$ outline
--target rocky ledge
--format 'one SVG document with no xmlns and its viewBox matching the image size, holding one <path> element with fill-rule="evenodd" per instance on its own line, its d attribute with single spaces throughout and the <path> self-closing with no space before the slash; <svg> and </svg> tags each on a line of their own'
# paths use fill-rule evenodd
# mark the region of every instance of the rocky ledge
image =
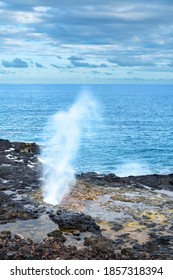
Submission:
<svg viewBox="0 0 173 280">
<path fill-rule="evenodd" d="M 53 206 L 43 203 L 41 187 L 41 169 L 42 165 L 39 159 L 40 147 L 33 143 L 27 143 L 11 142 L 7 140 L 0 140 L 0 259 L 115 259 L 172 259 L 173 251 L 173 174 L 165 175 L 158 175 L 132 176 L 121 178 L 113 174 L 98 174 L 93 172 L 78 174 L 76 185 L 69 195 L 62 201 L 61 205 Z"/>
</svg>

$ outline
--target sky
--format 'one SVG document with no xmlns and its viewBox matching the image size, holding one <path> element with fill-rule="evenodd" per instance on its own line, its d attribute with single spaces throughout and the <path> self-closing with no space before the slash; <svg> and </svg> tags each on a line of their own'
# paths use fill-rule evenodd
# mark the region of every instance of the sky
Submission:
<svg viewBox="0 0 173 280">
<path fill-rule="evenodd" d="M 67 83 L 71 84 L 76 83 L 93 84 L 136 83 L 173 84 L 173 0 L 62 0 L 10 0 L 6 1 L 0 1 L 0 83 L 57 83 Z"/>
</svg>

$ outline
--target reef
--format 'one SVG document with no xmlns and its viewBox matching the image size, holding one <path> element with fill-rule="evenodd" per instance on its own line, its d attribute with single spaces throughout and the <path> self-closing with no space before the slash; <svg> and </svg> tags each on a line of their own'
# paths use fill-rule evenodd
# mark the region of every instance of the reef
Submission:
<svg viewBox="0 0 173 280">
<path fill-rule="evenodd" d="M 98 174 L 93 172 L 77 174 L 75 187 L 63 200 L 60 205 L 53 206 L 45 203 L 42 196 L 42 188 L 43 180 L 41 176 L 42 163 L 39 159 L 41 147 L 34 143 L 19 143 L 1 139 L 0 144 L 0 260 L 12 259 L 16 260 L 25 259 L 125 259 L 172 259 L 173 251 L 173 174 L 161 175 L 157 174 L 140 176 L 119 177 L 114 174 Z"/>
</svg>

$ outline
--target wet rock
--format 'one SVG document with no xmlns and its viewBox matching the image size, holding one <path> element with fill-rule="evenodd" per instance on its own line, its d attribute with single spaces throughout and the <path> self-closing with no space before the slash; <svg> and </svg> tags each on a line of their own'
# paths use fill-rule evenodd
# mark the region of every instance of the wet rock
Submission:
<svg viewBox="0 0 173 280">
<path fill-rule="evenodd" d="M 173 231 L 173 226 L 170 226 L 169 229 L 171 231 Z"/>
<path fill-rule="evenodd" d="M 84 246 L 88 246 L 92 248 L 92 250 L 97 252 L 97 253 L 102 255 L 106 259 L 110 258 L 109 257 L 113 258 L 112 257 L 116 259 L 116 255 L 114 251 L 114 249 L 113 242 L 100 235 L 98 236 L 92 236 L 89 238 L 85 238 L 84 245 Z"/>
<path fill-rule="evenodd" d="M 7 210 L 3 209 L 5 208 L 0 208 L 0 224 L 4 224 L 10 222 L 15 222 L 16 219 L 26 220 L 29 219 L 35 219 L 39 217 L 39 214 L 33 211 L 28 211 L 21 209 L 23 208 L 22 204 L 20 208 L 18 204 L 16 207 L 15 207 L 16 203 L 15 203 L 10 206 L 9 206 Z M 15 211 L 14 208 L 18 208 Z"/>
<path fill-rule="evenodd" d="M 112 230 L 117 231 L 124 229 L 122 228 L 124 227 L 120 224 L 116 223 L 114 223 L 113 227 L 111 227 Z"/>
<path fill-rule="evenodd" d="M 41 191 L 40 171 L 41 165 L 37 157 L 40 149 L 36 144 L 13 142 L 0 139 L 0 225 L 5 228 L 5 223 L 10 223 L 14 229 L 16 219 L 22 220 L 35 219 L 47 213 L 53 222 L 58 224 L 60 230 L 48 233 L 50 237 L 46 238 L 47 231 L 42 242 L 35 242 L 32 238 L 26 239 L 12 232 L 3 230 L 0 234 L 0 259 L 74 259 L 166 259 L 172 259 L 173 251 L 173 239 L 171 235 L 173 230 L 172 221 L 172 199 L 166 195 L 155 191 L 163 189 L 173 191 L 173 174 L 163 175 L 159 175 L 131 176 L 122 178 L 112 174 L 98 174 L 94 172 L 84 173 L 77 175 L 77 188 L 80 184 L 79 208 L 69 208 L 77 212 L 72 212 L 65 210 L 59 210 L 55 213 L 54 207 L 47 206 L 42 202 Z M 109 240 L 101 235 L 101 230 L 93 218 L 77 211 L 85 211 L 85 206 L 84 201 L 91 201 L 97 203 L 98 198 L 99 212 L 103 206 L 108 211 L 117 215 L 114 222 L 107 222 L 103 228 L 102 234 L 108 233 L 111 230 L 112 237 L 113 241 Z M 92 232 L 95 235 L 90 238 L 84 240 L 85 246 L 81 246 L 80 250 L 73 246 L 66 246 L 65 239 L 71 237 L 74 242 L 75 238 L 82 241 L 84 235 L 90 236 Z M 141 245 L 137 236 L 143 234 L 143 230 L 147 232 L 146 235 L 147 239 Z M 101 201 L 102 194 L 106 194 L 109 201 Z M 111 191 L 114 187 L 118 189 L 114 189 L 119 195 L 112 196 Z M 148 196 L 149 190 L 144 187 L 150 187 L 152 191 L 153 196 Z M 131 222 L 131 227 L 123 221 L 128 218 Z M 125 233 L 129 228 L 129 233 L 118 235 L 119 230 Z M 144 209 L 140 212 L 140 203 L 143 203 Z M 126 194 L 127 189 L 129 189 L 129 198 Z M 134 229 L 136 232 L 136 240 L 134 239 Z M 121 211 L 124 213 L 122 222 L 121 215 Z M 148 209 L 155 209 L 151 213 Z M 82 192 L 84 186 L 86 193 Z M 133 220 L 138 222 L 133 224 Z M 118 206 L 122 203 L 123 207 Z"/>
<path fill-rule="evenodd" d="M 138 244 L 138 243 L 134 245 L 133 244 L 133 249 L 139 251 L 143 251 L 144 250 L 144 246 L 142 244 Z"/>
<path fill-rule="evenodd" d="M 121 250 L 121 254 L 124 255 L 131 255 L 132 253 L 132 249 L 130 248 L 124 248 Z"/>
<path fill-rule="evenodd" d="M 84 244 L 85 246 L 79 250 L 74 246 L 67 247 L 63 245 L 65 244 L 54 239 L 45 239 L 45 241 L 39 243 L 35 242 L 28 242 L 28 240 L 16 238 L 4 238 L 0 237 L 0 260 L 13 259 L 22 260 L 29 259 L 33 260 L 35 259 L 39 260 L 44 259 L 50 260 L 57 259 L 75 259 L 79 260 L 92 259 L 113 259 L 111 260 L 120 259 L 172 259 L 172 255 L 173 251 L 172 246 L 172 237 L 166 237 L 166 242 L 158 239 L 149 241 L 145 243 L 141 244 L 137 243 L 132 247 L 123 247 L 119 253 L 116 253 L 117 245 L 112 241 L 107 239 L 99 234 L 99 235 L 86 238 Z"/>
<path fill-rule="evenodd" d="M 111 173 L 106 175 L 104 174 L 98 174 L 94 172 L 90 172 L 86 173 L 82 173 L 77 175 L 78 180 L 83 180 L 92 184 L 107 187 L 118 187 L 123 185 L 128 187 L 130 186 L 134 186 L 139 188 L 143 188 L 146 186 L 155 189 L 159 190 L 163 189 L 173 191 L 173 174 L 163 175 L 155 174 L 151 175 L 135 176 L 123 177 L 119 177 L 114 174 Z"/>
<path fill-rule="evenodd" d="M 118 245 L 124 244 L 130 242 L 131 240 L 129 236 L 129 233 L 125 234 L 118 235 L 118 236 L 114 241 L 115 244 Z"/>
<path fill-rule="evenodd" d="M 76 240 L 79 241 L 82 239 L 79 237 L 75 237 Z"/>
<path fill-rule="evenodd" d="M 16 254 L 18 252 L 14 251 L 8 251 L 6 255 L 6 256 L 8 259 L 12 259 Z"/>
<path fill-rule="evenodd" d="M 22 142 L 24 143 L 20 142 L 13 142 L 13 146 L 15 147 L 15 151 L 17 152 L 24 153 L 35 154 L 39 154 L 40 152 L 40 147 L 35 143 L 28 143 Z"/>
<path fill-rule="evenodd" d="M 167 245 L 171 243 L 172 241 L 173 243 L 173 236 L 161 236 L 157 238 L 156 241 L 158 244 L 163 244 Z"/>
<path fill-rule="evenodd" d="M 7 238 L 11 238 L 11 232 L 9 231 L 2 231 L 0 234 L 0 238 L 3 239 Z"/>
<path fill-rule="evenodd" d="M 101 236 L 92 236 L 89 238 L 85 238 L 84 245 L 85 246 L 92 246 L 90 247 L 96 246 L 96 247 L 101 249 L 103 251 L 107 251 L 107 249 L 112 249 L 112 242 L 104 237 L 100 235 Z"/>
<path fill-rule="evenodd" d="M 65 235 L 64 237 L 62 233 L 62 232 L 58 230 L 56 230 L 47 234 L 49 237 L 53 237 L 54 239 L 55 240 L 59 242 L 63 242 L 62 243 L 66 241 Z"/>
<path fill-rule="evenodd" d="M 121 178 L 112 173 L 106 175 L 102 174 L 98 174 L 94 172 L 89 172 L 85 173 L 81 173 L 80 176 L 78 173 L 77 177 L 79 180 L 83 180 L 88 183 L 100 186 L 109 187 L 115 187 L 119 186 L 119 184 L 122 180 Z"/>
<path fill-rule="evenodd" d="M 21 235 L 19 234 L 15 234 L 17 235 L 14 235 L 14 239 L 16 239 L 18 241 L 23 240 L 25 238 Z"/>
<path fill-rule="evenodd" d="M 157 224 L 154 222 L 147 224 L 147 228 L 152 228 L 156 226 Z"/>
<path fill-rule="evenodd" d="M 92 218 L 88 215 L 86 215 L 82 213 L 73 212 L 64 210 L 59 210 L 55 213 L 57 214 L 50 214 L 49 216 L 51 220 L 57 224 L 58 224 L 60 230 L 64 231 L 69 230 L 80 230 L 78 231 L 83 232 L 90 231 L 88 232 L 98 233 L 100 232 L 100 228 L 96 223 L 93 218 Z"/>
<path fill-rule="evenodd" d="M 31 193 L 36 187 L 37 189 L 40 187 L 39 174 L 39 165 L 37 157 L 39 150 L 39 146 L 33 143 L 29 144 L 15 142 L 11 142 L 7 140 L 2 140 L 1 138 L 0 143 L 0 224 L 16 221 L 14 220 L 19 219 L 24 219 L 37 218 L 41 213 L 37 213 L 36 202 L 31 201 Z M 25 205 L 31 204 L 31 208 L 25 209 Z M 22 152 L 22 147 L 25 148 L 29 149 Z M 26 164 L 30 162 L 32 168 Z M 2 191 L 5 190 L 5 192 Z"/>
<path fill-rule="evenodd" d="M 28 238 L 26 241 L 27 245 L 32 245 L 33 244 L 33 240 Z"/>
<path fill-rule="evenodd" d="M 74 234 L 72 235 L 76 236 L 80 236 L 80 231 L 77 231 L 72 233 Z"/>
<path fill-rule="evenodd" d="M 173 191 L 173 174 L 163 175 L 153 174 L 153 175 L 135 176 L 131 176 L 128 178 L 132 181 L 130 182 L 134 182 L 142 184 L 142 185 L 150 187 L 154 189 L 163 189 Z"/>
<path fill-rule="evenodd" d="M 0 139 L 0 151 L 10 150 L 8 149 L 12 148 L 12 143 L 8 140 Z"/>
</svg>

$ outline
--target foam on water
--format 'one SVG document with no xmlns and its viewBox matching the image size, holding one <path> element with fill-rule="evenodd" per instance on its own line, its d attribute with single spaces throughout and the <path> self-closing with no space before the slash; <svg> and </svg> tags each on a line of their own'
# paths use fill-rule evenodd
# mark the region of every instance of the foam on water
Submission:
<svg viewBox="0 0 173 280">
<path fill-rule="evenodd" d="M 151 174 L 151 171 L 147 165 L 148 164 L 137 162 L 132 162 L 128 161 L 130 162 L 123 163 L 118 166 L 114 171 L 117 176 L 122 177 L 131 176 L 129 175 L 137 176 L 142 175 Z"/>
</svg>

